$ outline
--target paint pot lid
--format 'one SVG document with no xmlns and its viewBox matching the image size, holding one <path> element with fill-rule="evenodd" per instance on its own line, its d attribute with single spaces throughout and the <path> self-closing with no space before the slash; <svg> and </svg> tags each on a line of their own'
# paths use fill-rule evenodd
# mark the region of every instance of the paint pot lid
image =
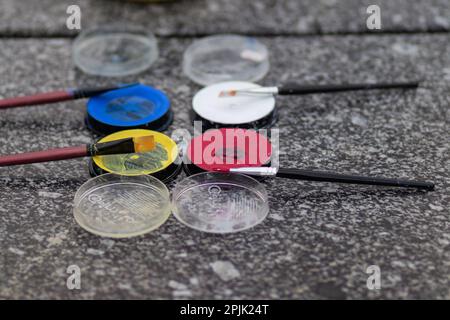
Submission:
<svg viewBox="0 0 450 320">
<path fill-rule="evenodd" d="M 110 126 L 121 127 L 133 127 L 145 125 L 156 121 L 161 118 L 170 111 L 170 102 L 167 96 L 161 91 L 146 85 L 138 84 L 107 92 L 103 94 L 90 98 L 87 104 L 87 111 L 90 117 L 99 122 L 104 123 Z"/>
<path fill-rule="evenodd" d="M 202 89 L 194 96 L 192 104 L 194 110 L 200 117 L 212 122 L 227 125 L 233 125 L 246 124 L 260 120 L 267 116 L 275 110 L 275 98 L 271 95 L 251 96 L 239 95 L 232 97 L 219 97 L 220 92 L 228 90 L 239 89 L 244 89 L 262 87 L 254 83 L 237 81 L 230 81 L 211 85 Z"/>
<path fill-rule="evenodd" d="M 268 138 L 262 134 L 254 130 L 249 130 L 237 128 L 223 128 L 219 129 L 212 129 L 207 131 L 203 134 L 192 139 L 188 145 L 186 152 L 185 164 L 192 164 L 206 171 L 215 171 L 228 172 L 230 168 L 249 167 L 260 167 L 268 164 L 271 160 L 272 150 L 272 146 Z"/>
<path fill-rule="evenodd" d="M 106 174 L 91 179 L 82 185 L 76 193 L 74 200 L 74 217 L 78 224 L 84 229 L 94 234 L 106 237 L 119 238 L 133 237 L 147 233 L 157 228 L 165 222 L 170 215 L 170 196 L 167 187 L 159 180 L 151 176 L 125 176 L 110 174 Z"/>
<path fill-rule="evenodd" d="M 157 41 L 153 34 L 144 29 L 125 27 L 114 26 L 110 27 L 91 29 L 81 32 L 73 43 L 73 58 L 75 65 L 88 74 L 102 76 L 125 76 L 135 74 L 143 71 L 147 69 L 157 60 L 159 53 Z"/>
<path fill-rule="evenodd" d="M 193 81 L 201 85 L 209 85 L 220 82 L 233 80 L 252 81 L 257 81 L 261 79 L 266 75 L 270 68 L 268 51 L 265 45 L 261 43 L 253 37 L 234 35 L 217 35 L 203 38 L 192 43 L 184 53 L 183 64 L 184 73 Z"/>
<path fill-rule="evenodd" d="M 239 174 L 212 172 L 204 172 L 187 177 L 175 186 L 172 195 L 172 210 L 176 218 L 182 223 L 196 230 L 212 233 L 230 233 L 242 231 L 250 228 L 262 222 L 266 217 L 269 211 L 268 197 L 267 192 L 263 185 L 253 178 Z"/>
<path fill-rule="evenodd" d="M 148 153 L 138 154 L 124 154 L 100 156 L 93 157 L 94 163 L 103 170 L 110 173 L 132 176 L 153 174 L 168 167 L 178 159 L 178 145 L 168 136 L 156 131 L 141 129 L 134 129 L 120 131 L 109 135 L 99 140 L 99 142 L 107 142 L 127 138 L 131 138 L 150 135 L 154 136 L 156 148 Z"/>
</svg>

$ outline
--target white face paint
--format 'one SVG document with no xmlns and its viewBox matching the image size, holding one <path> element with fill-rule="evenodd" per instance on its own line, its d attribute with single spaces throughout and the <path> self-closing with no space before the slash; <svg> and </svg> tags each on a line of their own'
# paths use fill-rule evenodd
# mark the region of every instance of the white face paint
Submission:
<svg viewBox="0 0 450 320">
<path fill-rule="evenodd" d="M 254 88 L 261 87 L 255 83 L 236 81 L 231 81 L 214 84 L 204 88 L 197 93 L 193 99 L 193 109 L 199 116 L 211 122 L 228 125 L 235 125 L 244 124 L 260 120 L 269 115 L 275 109 L 275 99 L 272 95 L 252 96 L 248 96 L 240 95 L 232 97 L 219 97 L 220 92 L 226 90 Z"/>
</svg>

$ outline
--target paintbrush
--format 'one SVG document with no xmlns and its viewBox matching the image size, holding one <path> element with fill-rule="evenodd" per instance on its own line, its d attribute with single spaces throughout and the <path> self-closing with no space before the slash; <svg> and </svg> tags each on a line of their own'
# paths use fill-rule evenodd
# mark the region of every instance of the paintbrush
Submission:
<svg viewBox="0 0 450 320">
<path fill-rule="evenodd" d="M 374 185 L 383 186 L 399 187 L 423 189 L 429 191 L 433 191 L 435 186 L 434 183 L 421 181 L 407 180 L 389 178 L 375 177 L 370 177 L 351 175 L 346 175 L 326 172 L 297 169 L 287 169 L 271 167 L 243 167 L 241 168 L 233 168 L 229 170 L 230 172 L 256 176 L 269 176 L 293 179 L 315 181 L 332 182 L 354 184 Z"/>
<path fill-rule="evenodd" d="M 96 88 L 73 89 L 56 91 L 36 94 L 34 95 L 24 96 L 2 99 L 0 101 L 0 109 L 28 106 L 47 104 L 65 101 L 92 97 L 114 90 L 125 88 L 132 86 L 137 85 L 137 83 L 126 85 L 121 85 L 112 87 Z"/>
<path fill-rule="evenodd" d="M 218 97 L 233 97 L 239 95 L 253 95 L 257 96 L 262 95 L 298 95 L 318 93 L 327 93 L 344 91 L 367 90 L 380 89 L 409 88 L 416 88 L 419 86 L 419 82 L 403 82 L 398 83 L 393 83 L 355 84 L 333 85 L 289 85 L 277 87 L 260 87 L 244 89 L 230 90 L 221 91 Z"/>
<path fill-rule="evenodd" d="M 2 156 L 0 156 L 0 166 L 8 166 L 62 160 L 83 157 L 88 157 L 104 155 L 124 154 L 133 153 L 144 153 L 152 151 L 156 146 L 153 135 L 129 138 L 128 138 L 107 142 L 90 144 L 72 147 L 68 147 L 41 151 Z"/>
</svg>

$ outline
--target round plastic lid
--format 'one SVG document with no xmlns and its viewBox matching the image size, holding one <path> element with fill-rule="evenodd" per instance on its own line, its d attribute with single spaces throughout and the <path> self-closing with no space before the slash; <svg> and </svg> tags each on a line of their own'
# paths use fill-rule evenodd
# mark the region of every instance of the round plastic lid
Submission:
<svg viewBox="0 0 450 320">
<path fill-rule="evenodd" d="M 259 167 L 265 165 L 271 161 L 272 147 L 270 141 L 264 136 L 256 131 L 234 128 L 211 129 L 203 134 L 192 139 L 187 148 L 186 154 L 188 162 L 193 164 L 206 171 L 219 171 L 228 172 L 230 168 L 247 167 Z"/>
<path fill-rule="evenodd" d="M 267 73 L 270 67 L 267 47 L 254 38 L 236 35 L 219 35 L 215 36 L 206 37 L 192 43 L 184 53 L 183 66 L 184 73 L 193 81 L 201 85 L 210 85 L 218 82 L 234 80 L 251 81 L 257 81 L 263 78 Z"/>
<path fill-rule="evenodd" d="M 239 95 L 232 97 L 218 97 L 221 91 L 237 89 L 243 89 L 261 87 L 254 83 L 235 81 L 215 84 L 204 88 L 195 95 L 192 102 L 194 111 L 201 117 L 209 121 L 226 125 L 247 124 L 261 119 L 269 115 L 275 109 L 275 98 L 271 95 L 251 96 Z"/>
<path fill-rule="evenodd" d="M 133 127 L 145 125 L 156 121 L 165 115 L 170 110 L 170 102 L 166 95 L 161 91 L 145 85 L 138 84 L 126 88 L 110 91 L 101 95 L 93 97 L 87 102 L 87 111 L 90 117 L 100 122 L 110 126 L 121 127 Z"/>
<path fill-rule="evenodd" d="M 73 45 L 73 58 L 75 65 L 79 67 L 82 71 L 88 74 L 103 76 L 124 76 L 138 73 L 147 69 L 155 62 L 159 55 L 157 42 L 153 34 L 139 28 L 117 27 L 101 28 L 84 31 L 77 37 Z"/>
<path fill-rule="evenodd" d="M 78 224 L 86 230 L 97 235 L 116 238 L 125 238 L 145 234 L 157 228 L 165 222 L 170 215 L 170 197 L 169 192 L 165 185 L 156 178 L 149 176 L 125 176 L 106 174 L 91 179 L 82 185 L 76 193 L 74 201 L 74 217 Z"/>
<path fill-rule="evenodd" d="M 176 143 L 169 137 L 156 131 L 140 129 L 126 130 L 117 132 L 100 139 L 99 142 L 107 142 L 126 138 L 153 135 L 156 143 L 156 149 L 149 152 L 140 154 L 124 154 L 100 156 L 93 157 L 94 163 L 103 170 L 107 172 L 112 173 L 131 176 L 136 175 L 146 175 L 155 173 L 166 168 L 177 160 L 178 156 L 178 148 Z"/>
<path fill-rule="evenodd" d="M 175 216 L 182 223 L 194 229 L 211 233 L 229 233 L 241 231 L 252 227 L 258 224 L 264 220 L 268 214 L 269 208 L 267 192 L 262 184 L 250 177 L 240 174 L 236 174 L 213 172 L 206 172 L 193 175 L 178 183 L 173 191 L 172 198 L 172 209 Z"/>
</svg>

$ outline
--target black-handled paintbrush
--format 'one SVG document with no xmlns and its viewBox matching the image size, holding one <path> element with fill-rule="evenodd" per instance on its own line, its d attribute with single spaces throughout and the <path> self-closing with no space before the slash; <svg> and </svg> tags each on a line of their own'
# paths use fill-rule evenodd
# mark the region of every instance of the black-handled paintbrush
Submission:
<svg viewBox="0 0 450 320">
<path fill-rule="evenodd" d="M 416 88 L 419 86 L 419 82 L 400 82 L 398 83 L 378 83 L 356 84 L 330 85 L 288 85 L 277 87 L 260 87 L 244 89 L 231 90 L 227 90 L 220 92 L 219 97 L 231 97 L 239 95 L 269 95 L 267 94 L 276 95 L 300 95 L 318 93 L 328 93 L 344 91 L 366 90 L 383 89 L 407 89 Z"/>
<path fill-rule="evenodd" d="M 269 167 L 248 167 L 244 168 L 234 168 L 230 169 L 230 172 L 246 174 L 246 175 L 263 176 L 272 176 L 284 178 L 304 180 L 330 182 L 356 184 L 386 186 L 412 188 L 422 189 L 430 191 L 434 190 L 435 183 L 420 181 L 396 179 L 392 178 L 372 177 L 339 174 L 319 171 L 315 171 L 299 169 L 289 169 Z"/>
</svg>

